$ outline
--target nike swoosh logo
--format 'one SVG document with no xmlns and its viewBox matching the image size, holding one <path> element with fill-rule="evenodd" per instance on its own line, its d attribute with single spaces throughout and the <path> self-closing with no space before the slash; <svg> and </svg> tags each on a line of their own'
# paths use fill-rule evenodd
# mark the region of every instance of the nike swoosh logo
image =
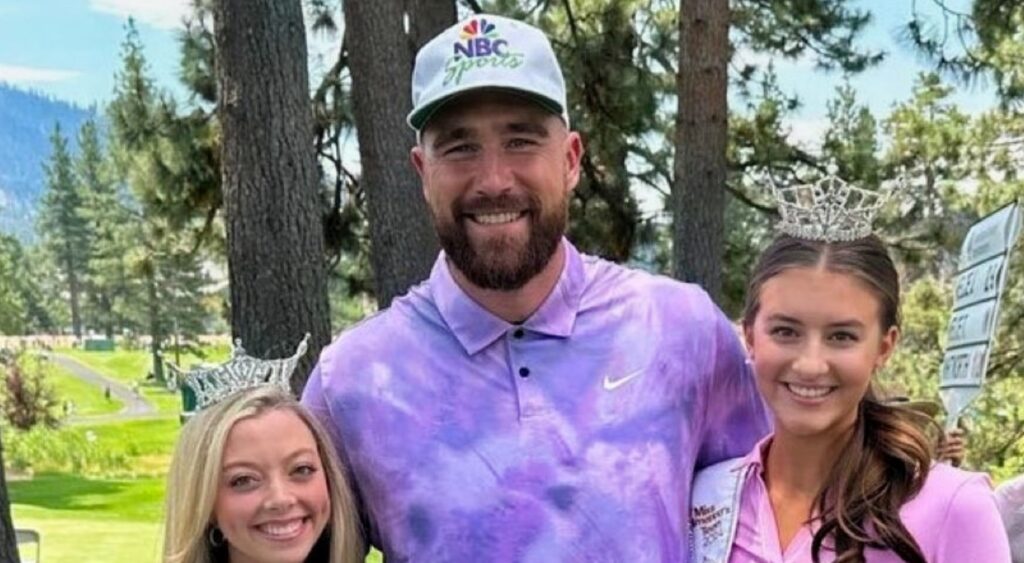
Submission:
<svg viewBox="0 0 1024 563">
<path fill-rule="evenodd" d="M 632 372 L 625 376 L 613 380 L 610 376 L 605 376 L 603 383 L 603 388 L 608 391 L 612 391 L 618 388 L 643 374 L 643 369 Z"/>
</svg>

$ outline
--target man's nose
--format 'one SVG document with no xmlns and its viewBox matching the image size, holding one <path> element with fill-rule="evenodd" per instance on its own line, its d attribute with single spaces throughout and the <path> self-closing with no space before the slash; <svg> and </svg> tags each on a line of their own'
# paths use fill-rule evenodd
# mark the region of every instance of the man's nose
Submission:
<svg viewBox="0 0 1024 563">
<path fill-rule="evenodd" d="M 485 150 L 480 163 L 481 167 L 476 188 L 478 192 L 488 195 L 495 196 L 511 191 L 513 186 L 513 177 L 512 168 L 509 161 L 499 150 L 490 149 Z"/>
</svg>

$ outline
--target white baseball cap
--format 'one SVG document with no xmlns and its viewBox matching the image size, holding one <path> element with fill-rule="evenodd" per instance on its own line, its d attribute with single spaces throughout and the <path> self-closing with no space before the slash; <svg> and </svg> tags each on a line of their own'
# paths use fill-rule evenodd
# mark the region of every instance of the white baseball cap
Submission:
<svg viewBox="0 0 1024 563">
<path fill-rule="evenodd" d="M 500 89 L 525 97 L 558 115 L 568 124 L 565 84 L 560 67 L 549 41 L 542 31 L 526 23 L 500 16 L 478 14 L 448 28 L 423 46 L 417 54 L 412 79 L 412 94 L 413 108 L 407 118 L 407 123 L 419 132 L 441 106 L 460 94 L 477 89 Z"/>
</svg>

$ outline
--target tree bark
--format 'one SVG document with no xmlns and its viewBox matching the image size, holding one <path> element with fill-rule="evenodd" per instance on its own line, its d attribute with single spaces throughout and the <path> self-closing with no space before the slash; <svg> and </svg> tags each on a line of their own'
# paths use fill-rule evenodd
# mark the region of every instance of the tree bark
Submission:
<svg viewBox="0 0 1024 563">
<path fill-rule="evenodd" d="M 9 563 L 19 563 L 20 559 L 18 553 L 16 536 L 10 509 L 11 503 L 5 476 L 3 458 L 3 447 L 0 443 L 0 562 Z"/>
<path fill-rule="evenodd" d="M 156 281 L 157 267 L 155 258 L 150 258 L 150 265 L 145 276 L 147 297 L 147 309 L 149 321 L 150 343 L 150 350 L 152 366 L 152 372 L 156 382 L 161 383 L 165 382 L 161 350 L 164 338 L 159 299 Z"/>
<path fill-rule="evenodd" d="M 721 273 L 724 254 L 724 225 L 727 129 L 727 80 L 729 12 L 728 0 L 681 0 L 679 16 L 679 62 L 677 74 L 678 102 L 675 137 L 674 181 L 672 187 L 671 208 L 673 216 L 673 260 L 675 277 L 700 284 L 717 302 L 721 289 Z"/>
<path fill-rule="evenodd" d="M 349 50 L 352 79 L 353 103 L 362 168 L 361 181 L 366 195 L 371 241 L 371 263 L 374 273 L 376 295 L 380 308 L 387 307 L 393 299 L 427 277 L 437 253 L 438 244 L 419 182 L 410 163 L 409 150 L 415 142 L 414 134 L 404 121 L 411 108 L 411 72 L 418 41 L 424 41 L 445 27 L 441 20 L 449 18 L 448 24 L 454 23 L 454 3 L 429 0 L 409 12 L 411 36 L 405 32 L 405 0 L 351 0 L 345 3 L 345 16 L 349 45 L 358 46 Z M 397 37 L 409 37 L 409 41 L 396 41 Z M 445 8 L 443 18 L 437 7 Z"/>
<path fill-rule="evenodd" d="M 66 265 L 69 290 L 69 294 L 71 317 L 73 332 L 77 340 L 82 338 L 82 328 L 80 304 L 79 299 L 81 290 L 78 280 L 78 270 L 80 266 L 75 258 L 76 254 L 74 249 L 72 248 L 70 239 L 68 239 L 65 248 L 67 259 Z"/>
<path fill-rule="evenodd" d="M 411 61 L 415 60 L 415 55 L 419 48 L 436 35 L 456 22 L 457 13 L 454 0 L 406 0 L 406 12 L 410 18 Z"/>
<path fill-rule="evenodd" d="M 293 390 L 300 391 L 330 334 L 324 246 L 307 67 L 307 49 L 301 0 L 217 0 L 214 10 L 217 78 L 219 87 L 218 113 L 222 127 L 222 176 L 226 220 L 232 331 L 251 355 L 265 358 L 290 356 L 305 333 L 311 333 L 310 347 L 292 378 Z"/>
</svg>

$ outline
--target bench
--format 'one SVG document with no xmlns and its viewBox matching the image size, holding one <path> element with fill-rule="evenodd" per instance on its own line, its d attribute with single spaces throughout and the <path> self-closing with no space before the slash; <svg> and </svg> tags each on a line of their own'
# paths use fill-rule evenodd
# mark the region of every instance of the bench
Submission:
<svg viewBox="0 0 1024 563">
<path fill-rule="evenodd" d="M 15 529 L 16 542 L 22 563 L 40 563 L 41 538 L 38 531 L 31 529 Z M 22 548 L 22 544 L 35 544 L 35 557 L 32 559 L 27 559 Z"/>
</svg>

